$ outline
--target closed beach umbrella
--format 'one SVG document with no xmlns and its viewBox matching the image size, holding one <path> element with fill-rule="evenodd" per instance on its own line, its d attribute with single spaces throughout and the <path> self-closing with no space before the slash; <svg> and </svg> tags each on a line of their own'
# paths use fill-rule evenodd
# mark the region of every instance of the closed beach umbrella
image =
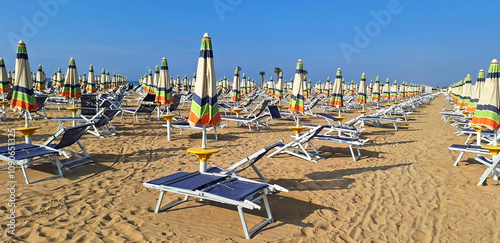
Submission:
<svg viewBox="0 0 500 243">
<path fill-rule="evenodd" d="M 73 101 L 73 106 L 74 104 L 74 100 L 82 95 L 81 93 L 81 89 L 80 84 L 78 80 L 78 76 L 75 61 L 73 58 L 71 58 L 69 64 L 64 85 L 62 89 L 61 96 L 68 99 L 72 99 Z"/>
<path fill-rule="evenodd" d="M 62 88 L 64 84 L 64 80 L 63 75 L 61 69 L 62 68 L 58 68 L 56 79 L 56 87 L 61 88 Z"/>
<path fill-rule="evenodd" d="M 366 78 L 365 73 L 363 73 L 361 79 L 359 87 L 359 90 L 357 96 L 357 103 L 361 104 L 363 105 L 363 109 L 364 111 L 364 106 L 366 103 Z"/>
<path fill-rule="evenodd" d="M 380 100 L 380 84 L 379 77 L 377 76 L 374 84 L 372 90 L 371 100 L 374 102 L 378 103 Z"/>
<path fill-rule="evenodd" d="M 46 90 L 45 89 L 46 79 L 41 65 L 39 65 L 38 70 L 36 75 L 35 84 L 35 90 L 42 91 Z"/>
<path fill-rule="evenodd" d="M 267 94 L 272 96 L 274 93 L 274 84 L 273 77 L 271 76 L 269 81 L 268 82 L 267 90 Z"/>
<path fill-rule="evenodd" d="M 188 121 L 191 126 L 202 126 L 203 128 L 202 148 L 206 148 L 207 139 L 206 138 L 206 126 L 215 126 L 221 121 L 217 100 L 217 90 L 214 66 L 213 52 L 212 47 L 211 39 L 207 32 L 205 33 L 202 39 L 197 69 L 197 80 L 194 94 Z"/>
<path fill-rule="evenodd" d="M 323 94 L 326 98 L 327 97 L 329 96 L 329 92 L 331 83 L 330 81 L 330 77 L 327 77 L 327 80 L 324 86 L 323 90 Z"/>
<path fill-rule="evenodd" d="M 400 87 L 399 93 L 399 97 L 404 99 L 406 90 L 405 81 L 403 81 Z"/>
<path fill-rule="evenodd" d="M 168 64 L 166 59 L 165 56 L 162 60 L 161 67 L 158 78 L 158 84 L 157 91 L 155 99 L 156 102 L 162 104 L 170 104 L 173 102 L 172 89 L 169 82 L 169 75 Z M 169 112 L 167 109 L 167 113 Z M 168 110 L 168 105 L 167 108 Z"/>
<path fill-rule="evenodd" d="M 396 100 L 398 96 L 397 91 L 398 93 L 398 88 L 397 81 L 395 80 L 391 88 L 391 92 L 390 97 L 392 100 Z"/>
<path fill-rule="evenodd" d="M 299 117 L 299 113 L 304 113 L 304 98 L 303 93 L 304 89 L 302 79 L 303 81 L 304 75 L 303 64 L 301 60 L 300 58 L 297 63 L 295 75 L 292 91 L 291 98 L 289 106 L 289 112 L 297 114 L 297 119 L 296 119 L 298 128 L 300 121 Z"/>
<path fill-rule="evenodd" d="M 33 81 L 31 77 L 31 71 L 29 62 L 28 58 L 27 49 L 23 41 L 19 41 L 17 48 L 17 54 L 15 68 L 16 72 L 14 77 L 15 81 L 13 89 L 13 93 L 11 103 L 11 109 L 18 111 L 25 111 L 25 126 L 29 128 L 28 114 L 26 114 L 30 111 L 34 111 L 38 109 L 38 105 L 35 98 L 34 94 L 33 85 Z"/>
<path fill-rule="evenodd" d="M 458 105 L 461 107 L 468 107 L 469 102 L 472 95 L 472 88 L 471 77 L 469 73 L 466 78 L 464 80 L 463 90 L 462 91 L 460 103 Z M 414 94 L 415 96 L 415 92 L 414 90 Z"/>
<path fill-rule="evenodd" d="M 279 75 L 278 81 L 275 89 L 274 96 L 278 99 L 280 100 L 283 99 L 283 72 L 280 72 Z"/>
<path fill-rule="evenodd" d="M 340 109 L 343 105 L 343 101 L 342 78 L 342 72 L 340 68 L 338 68 L 333 86 L 332 93 L 330 94 L 330 98 L 329 105 L 337 107 L 339 111 L 339 117 L 340 115 Z"/>
<path fill-rule="evenodd" d="M 95 93 L 96 91 L 96 84 L 94 74 L 93 66 L 91 65 L 90 64 L 89 71 L 89 75 L 87 83 L 86 89 L 88 93 Z"/>
<path fill-rule="evenodd" d="M 240 85 L 240 93 L 241 95 L 245 95 L 246 93 L 246 75 L 244 72 L 242 78 Z"/>
<path fill-rule="evenodd" d="M 11 83 L 9 79 L 7 71 L 5 65 L 4 61 L 1 57 L 0 59 L 0 93 L 2 93 L 2 99 L 5 100 L 5 94 L 10 92 L 12 89 Z"/>
<path fill-rule="evenodd" d="M 497 130 L 500 126 L 500 86 L 499 88 L 500 76 L 499 65 L 497 60 L 493 59 L 490 65 L 487 77 L 484 84 L 477 106 L 476 111 L 472 120 L 472 124 L 491 130 Z M 496 132 L 494 141 L 495 145 L 497 145 Z"/>
<path fill-rule="evenodd" d="M 469 103 L 468 108 L 467 106 L 467 111 L 472 112 L 473 112 L 476 110 L 477 104 L 481 95 L 481 93 L 485 80 L 484 71 L 482 68 L 479 72 L 477 80 L 474 88 L 474 92 Z"/>
<path fill-rule="evenodd" d="M 237 105 L 237 102 L 240 101 L 240 90 L 239 86 L 240 84 L 239 77 L 239 73 L 240 67 L 236 67 L 235 70 L 232 87 L 231 94 L 231 100 L 235 101 Z"/>
<path fill-rule="evenodd" d="M 194 73 L 193 76 L 191 83 L 191 92 L 195 92 L 194 91 L 196 80 L 196 73 Z"/>
<path fill-rule="evenodd" d="M 103 67 L 102 72 L 100 78 L 100 90 L 102 90 L 106 89 L 106 72 L 104 68 Z"/>
<path fill-rule="evenodd" d="M 227 78 L 225 75 L 222 82 L 222 91 L 224 94 L 227 93 Z"/>
<path fill-rule="evenodd" d="M 387 78 L 385 83 L 383 87 L 382 94 L 382 99 L 388 100 L 390 97 L 390 83 L 389 78 Z"/>
</svg>

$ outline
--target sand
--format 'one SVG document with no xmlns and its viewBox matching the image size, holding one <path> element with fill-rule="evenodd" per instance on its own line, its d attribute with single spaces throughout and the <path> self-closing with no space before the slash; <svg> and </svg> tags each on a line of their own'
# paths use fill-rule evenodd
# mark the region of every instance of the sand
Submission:
<svg viewBox="0 0 500 243">
<path fill-rule="evenodd" d="M 353 163 L 347 145 L 312 141 L 326 159 L 315 163 L 284 155 L 260 160 L 257 165 L 268 181 L 286 187 L 291 192 L 270 195 L 269 199 L 275 221 L 258 232 L 249 242 L 482 242 L 499 242 L 500 220 L 499 183 L 489 178 L 485 186 L 475 186 L 485 167 L 473 161 L 473 154 L 466 154 L 458 167 L 452 167 L 458 153 L 446 149 L 453 143 L 463 143 L 466 138 L 453 135 L 455 128 L 442 122 L 438 113 L 446 103 L 443 94 L 427 105 L 422 105 L 410 116 L 410 120 L 400 124 L 400 131 L 395 131 L 389 123 L 382 128 L 368 126 L 362 135 L 372 140 L 361 148 L 362 158 Z M 137 123 L 131 116 L 114 119 L 119 136 L 100 138 L 87 134 L 80 140 L 95 162 L 65 172 L 64 177 L 28 185 L 24 183 L 20 168 L 16 169 L 16 237 L 7 237 L 7 215 L 2 214 L 1 233 L 3 241 L 50 242 L 182 242 L 205 241 L 212 242 L 245 241 L 239 217 L 236 208 L 211 202 L 200 202 L 193 199 L 166 212 L 154 213 L 158 192 L 144 187 L 141 183 L 180 171 L 198 171 L 198 160 L 186 151 L 188 147 L 201 145 L 200 131 L 186 130 L 180 137 L 176 129 L 172 141 L 167 143 L 164 122 L 153 119 L 149 124 L 143 116 Z M 236 128 L 234 122 L 219 131 L 219 141 L 210 140 L 208 145 L 221 148 L 221 152 L 213 155 L 209 160 L 208 165 L 228 166 L 246 156 L 281 139 L 288 142 L 292 133 L 287 127 L 294 124 L 289 120 L 272 120 L 270 128 L 250 131 L 246 128 Z M 44 127 L 33 136 L 34 143 L 41 143 L 54 133 L 58 123 L 50 120 L 35 120 L 31 125 Z M 22 126 L 24 121 L 16 118 L 9 111 L 9 120 L 2 123 L 1 145 L 7 145 L 7 128 Z M 259 224 L 265 218 L 265 210 L 247 211 L 246 217 L 250 227 Z M 41 165 L 28 171 L 34 179 L 54 170 L 50 165 Z M 0 193 L 0 208 L 6 213 L 9 194 L 4 188 Z M 69 116 L 69 112 L 49 107 L 49 117 Z M 325 123 L 321 118 L 303 117 L 302 124 Z M 164 204 L 182 198 L 176 194 L 166 194 Z M 7 181 L 7 169 L 0 171 L 0 181 Z M 17 133 L 17 141 L 22 142 L 21 134 Z M 353 117 L 356 113 L 349 113 L 348 118 Z M 209 139 L 213 139 L 213 133 L 209 133 Z"/>
</svg>

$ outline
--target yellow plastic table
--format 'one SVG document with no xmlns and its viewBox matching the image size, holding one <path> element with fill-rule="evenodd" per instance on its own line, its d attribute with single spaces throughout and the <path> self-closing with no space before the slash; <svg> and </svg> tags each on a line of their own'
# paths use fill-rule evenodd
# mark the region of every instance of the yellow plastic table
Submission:
<svg viewBox="0 0 500 243">
<path fill-rule="evenodd" d="M 288 128 L 293 130 L 295 134 L 295 137 L 299 137 L 300 134 L 305 127 L 293 126 L 292 126 L 288 127 Z"/>
<path fill-rule="evenodd" d="M 385 106 L 388 108 L 392 107 L 391 106 L 391 104 L 386 104 Z"/>
<path fill-rule="evenodd" d="M 500 150 L 500 146 L 486 145 L 481 147 L 484 149 L 488 149 L 493 156 L 496 156 Z"/>
<path fill-rule="evenodd" d="M 342 122 L 345 118 L 346 117 L 337 116 L 334 118 L 338 119 L 340 124 L 342 123 Z"/>
<path fill-rule="evenodd" d="M 40 127 L 23 127 L 21 128 L 15 128 L 16 131 L 21 131 L 21 132 L 25 137 L 25 142 L 29 144 L 33 143 L 32 142 L 31 138 L 34 133 L 36 130 L 42 128 Z"/>
<path fill-rule="evenodd" d="M 236 117 L 238 118 L 240 113 L 241 113 L 242 109 L 238 108 L 236 108 L 232 110 L 236 113 Z M 239 127 L 239 122 L 237 122 L 237 127 Z"/>
<path fill-rule="evenodd" d="M 79 110 L 82 108 L 78 107 L 66 107 L 66 109 L 71 111 L 72 113 L 72 117 L 75 118 L 76 118 L 76 115 L 78 111 Z M 72 122 L 73 126 L 76 126 L 76 121 L 74 121 Z"/>
<path fill-rule="evenodd" d="M 359 113 L 364 114 L 368 111 L 362 110 L 360 111 L 356 111 Z"/>
<path fill-rule="evenodd" d="M 380 110 L 382 108 L 379 106 L 373 107 L 377 110 Z"/>
<path fill-rule="evenodd" d="M 215 148 L 209 147 L 205 148 L 197 147 L 192 147 L 187 149 L 187 150 L 189 153 L 193 153 L 196 155 L 200 162 L 200 172 L 205 172 L 206 170 L 206 163 L 207 161 L 213 153 L 217 153 L 221 150 L 219 148 Z"/>
<path fill-rule="evenodd" d="M 280 111 L 283 106 L 284 105 L 282 105 L 277 105 L 277 107 Z"/>
</svg>

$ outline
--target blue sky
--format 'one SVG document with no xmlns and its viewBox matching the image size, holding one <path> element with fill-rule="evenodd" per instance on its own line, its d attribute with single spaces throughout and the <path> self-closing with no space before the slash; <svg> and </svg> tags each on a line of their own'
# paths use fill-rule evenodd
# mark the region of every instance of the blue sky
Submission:
<svg viewBox="0 0 500 243">
<path fill-rule="evenodd" d="M 128 76 L 130 80 L 136 80 L 150 69 L 161 63 L 162 56 L 167 58 L 171 76 L 195 73 L 202 35 L 207 31 L 212 38 L 216 75 L 219 79 L 225 75 L 232 77 L 235 66 L 241 66 L 244 73 L 256 80 L 260 80 L 259 71 L 266 71 L 266 81 L 273 73 L 274 66 L 282 68 L 286 80 L 293 77 L 297 60 L 302 59 L 309 79 L 325 81 L 328 76 L 334 79 L 337 68 L 342 68 L 344 80 L 359 82 L 362 72 L 367 73 L 367 81 L 379 75 L 382 81 L 386 79 L 438 86 L 447 86 L 464 78 L 468 73 L 474 81 L 480 68 L 487 70 L 492 59 L 500 57 L 498 22 L 499 1 L 430 1 L 408 0 L 358 1 L 259 1 L 237 0 L 175 1 L 104 1 L 41 0 L 37 1 L 3 1 L 0 46 L 0 57 L 4 58 L 8 69 L 13 69 L 15 60 L 15 44 L 20 38 L 26 42 L 31 66 L 35 69 L 41 63 L 48 75 L 60 67 L 66 71 L 71 56 L 75 58 L 79 74 L 87 71 L 90 63 L 98 73 L 102 68 Z"/>
</svg>

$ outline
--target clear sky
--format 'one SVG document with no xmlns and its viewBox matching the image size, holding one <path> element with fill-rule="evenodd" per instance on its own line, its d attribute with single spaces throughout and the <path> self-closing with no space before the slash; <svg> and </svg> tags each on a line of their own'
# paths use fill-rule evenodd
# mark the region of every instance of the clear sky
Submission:
<svg viewBox="0 0 500 243">
<path fill-rule="evenodd" d="M 87 71 L 90 63 L 98 73 L 103 68 L 129 77 L 133 81 L 160 63 L 163 56 L 167 58 L 171 75 L 192 75 L 196 70 L 201 40 L 204 33 L 208 32 L 212 38 L 216 76 L 220 78 L 226 75 L 231 79 L 236 66 L 241 66 L 244 73 L 256 80 L 260 80 L 259 71 L 266 71 L 266 81 L 273 73 L 274 66 L 283 69 L 285 80 L 293 77 L 297 60 L 302 59 L 309 79 L 325 81 L 328 76 L 334 79 L 337 68 L 342 69 L 345 80 L 359 82 L 362 73 L 366 72 L 368 81 L 379 75 L 382 81 L 386 79 L 438 86 L 447 86 L 464 78 L 468 73 L 474 81 L 480 68 L 487 70 L 492 58 L 500 58 L 500 34 L 498 20 L 500 1 L 433 1 L 411 0 L 349 1 L 294 1 L 207 0 L 199 1 L 100 1 L 48 0 L 30 1 L 2 1 L 0 33 L 0 57 L 4 58 L 8 69 L 13 69 L 15 61 L 15 45 L 20 38 L 26 42 L 31 66 L 35 71 L 39 63 L 43 66 L 46 73 L 50 74 L 60 67 L 65 71 L 71 57 L 75 58 L 79 74 Z"/>
</svg>

